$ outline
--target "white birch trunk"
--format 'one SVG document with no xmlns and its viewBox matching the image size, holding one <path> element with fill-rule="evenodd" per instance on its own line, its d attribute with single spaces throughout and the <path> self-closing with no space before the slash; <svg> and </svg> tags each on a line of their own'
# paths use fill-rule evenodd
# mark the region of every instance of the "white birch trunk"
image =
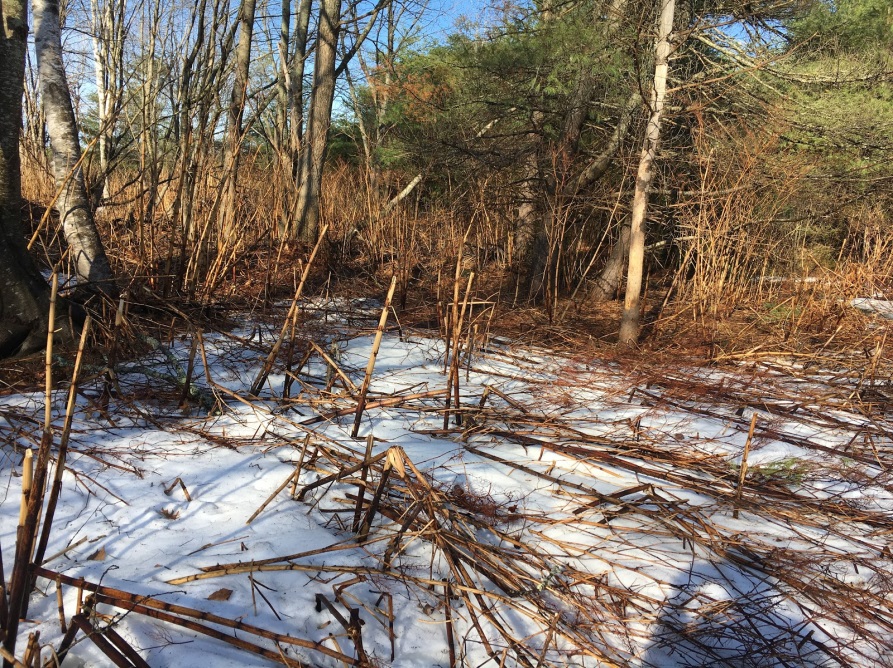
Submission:
<svg viewBox="0 0 893 668">
<path fill-rule="evenodd" d="M 52 150 L 54 179 L 59 194 L 56 205 L 79 284 L 104 292 L 114 292 L 111 269 L 95 225 L 87 196 L 82 169 L 78 164 L 81 154 L 77 127 L 62 58 L 61 33 L 58 0 L 33 0 L 36 51 L 41 93 Z"/>
<path fill-rule="evenodd" d="M 647 127 L 639 164 L 631 212 L 629 257 L 624 308 L 620 327 L 619 340 L 620 344 L 635 344 L 639 337 L 641 318 L 641 307 L 640 302 L 643 279 L 645 239 L 648 193 L 653 177 L 653 166 L 660 137 L 660 125 L 665 101 L 669 62 L 671 47 L 670 42 L 675 10 L 675 0 L 661 0 L 655 56 L 654 80 L 651 95 L 651 113 Z"/>
</svg>

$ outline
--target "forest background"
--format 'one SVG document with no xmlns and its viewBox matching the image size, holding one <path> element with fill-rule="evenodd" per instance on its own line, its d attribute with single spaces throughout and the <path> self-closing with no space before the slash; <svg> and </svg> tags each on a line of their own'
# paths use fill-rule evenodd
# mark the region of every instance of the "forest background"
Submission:
<svg viewBox="0 0 893 668">
<path fill-rule="evenodd" d="M 800 331 L 813 343 L 839 326 L 850 298 L 881 296 L 890 288 L 893 11 L 883 0 L 778 0 L 751 2 L 548 1 L 474 7 L 452 23 L 444 8 L 422 2 L 306 0 L 177 3 L 116 0 L 34 2 L 34 47 L 12 30 L 7 39 L 8 106 L 15 107 L 19 59 L 24 93 L 23 126 L 7 128 L 5 146 L 19 146 L 29 250 L 38 263 L 78 278 L 77 303 L 126 293 L 132 302 L 174 298 L 199 310 L 291 295 L 310 249 L 326 230 L 313 285 L 379 294 L 390 275 L 398 276 L 398 304 L 422 307 L 417 318 L 431 320 L 461 274 L 476 273 L 471 299 L 499 303 L 505 326 L 561 325 L 611 341 L 637 342 L 643 333 L 678 340 L 681 330 L 698 333 L 687 340 L 724 350 L 751 343 L 743 332 L 785 341 Z M 5 354 L 42 347 L 49 292 L 20 248 L 4 267 L 28 284 L 5 301 L 35 300 L 2 343 Z M 16 239 L 17 176 L 7 176 L 4 234 Z M 17 156 L 6 150 L 5 168 L 18 173 Z M 28 21 L 24 3 L 3 9 Z"/>
</svg>

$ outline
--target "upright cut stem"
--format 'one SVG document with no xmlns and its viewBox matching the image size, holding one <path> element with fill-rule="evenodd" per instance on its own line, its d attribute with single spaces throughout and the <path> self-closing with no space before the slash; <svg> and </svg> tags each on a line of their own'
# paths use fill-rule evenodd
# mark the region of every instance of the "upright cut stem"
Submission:
<svg viewBox="0 0 893 668">
<path fill-rule="evenodd" d="M 301 279 L 277 340 L 272 348 L 250 390 L 251 395 L 257 396 L 265 383 L 281 347 L 290 324 L 296 313 L 297 307 L 314 260 L 328 229 L 328 225 L 325 225 L 322 230 L 303 271 Z"/>
<path fill-rule="evenodd" d="M 757 412 L 753 413 L 747 438 L 745 444 L 741 462 L 735 500 L 735 508 L 733 512 L 733 517 L 737 520 L 739 512 L 739 506 L 742 496 L 743 488 L 747 472 L 749 451 L 755 430 L 757 418 Z"/>
<path fill-rule="evenodd" d="M 366 399 L 380 346 L 390 307 L 397 281 L 396 274 L 392 278 L 376 332 L 371 353 L 368 361 L 364 379 L 360 392 L 356 409 L 354 423 L 351 437 L 356 438 L 358 434 L 363 412 L 366 404 Z"/>
<path fill-rule="evenodd" d="M 58 282 L 55 272 L 52 279 L 48 325 L 46 355 L 47 392 L 44 430 L 39 449 L 30 492 L 27 496 L 27 507 L 22 524 L 18 527 L 14 565 L 10 585 L 8 608 L 8 620 L 4 648 L 14 657 L 18 629 L 19 619 L 27 614 L 27 600 L 31 582 L 31 566 L 30 562 L 35 540 L 38 518 L 42 505 L 48 462 L 52 443 L 51 402 L 52 379 L 51 375 L 52 353 L 52 346 L 55 327 L 55 312 Z M 13 665 L 5 659 L 4 666 Z"/>
<path fill-rule="evenodd" d="M 453 326 L 453 355 L 448 378 L 447 389 L 447 394 L 444 417 L 444 429 L 448 429 L 451 399 L 451 394 L 455 395 L 455 412 L 457 424 L 461 424 L 461 418 L 459 412 L 459 346 L 463 324 L 472 285 L 475 275 L 473 271 L 469 276 L 461 309 Z"/>
<path fill-rule="evenodd" d="M 34 557 L 34 563 L 40 565 L 43 560 L 48 542 L 56 507 L 61 489 L 74 410 L 80 370 L 86 341 L 93 319 L 88 315 L 84 324 L 77 353 L 67 400 L 65 419 L 59 445 L 53 483 L 47 503 L 46 513 L 39 542 Z"/>
</svg>

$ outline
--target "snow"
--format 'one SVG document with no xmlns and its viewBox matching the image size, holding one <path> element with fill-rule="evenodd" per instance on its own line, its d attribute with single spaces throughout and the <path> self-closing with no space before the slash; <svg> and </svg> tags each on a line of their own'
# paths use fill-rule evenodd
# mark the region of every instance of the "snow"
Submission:
<svg viewBox="0 0 893 668">
<path fill-rule="evenodd" d="M 884 299 L 874 298 L 855 298 L 850 302 L 854 307 L 864 312 L 876 314 L 887 319 L 893 319 L 893 302 Z"/>
<path fill-rule="evenodd" d="M 192 379 L 199 390 L 182 410 L 175 379 L 186 369 L 192 338 L 160 343 L 146 358 L 120 366 L 121 393 L 101 408 L 102 379 L 82 387 L 75 415 L 69 456 L 45 567 L 66 576 L 207 612 L 357 657 L 355 641 L 328 604 L 348 620 L 351 607 L 359 617 L 362 646 L 370 664 L 405 668 L 450 666 L 451 636 L 455 665 L 658 666 L 890 665 L 893 623 L 891 536 L 893 424 L 883 409 L 867 415 L 847 397 L 856 381 L 773 363 L 725 368 L 678 367 L 657 375 L 619 363 L 492 340 L 461 361 L 460 388 L 465 424 L 443 429 L 444 343 L 434 333 L 387 331 L 382 342 L 358 439 L 350 439 L 354 414 L 332 415 L 356 405 L 336 375 L 327 390 L 327 364 L 314 354 L 284 399 L 285 370 L 277 363 L 259 399 L 247 395 L 280 324 L 261 331 L 257 326 L 204 335 Z M 193 631 L 100 602 L 94 625 L 113 626 L 152 666 L 264 666 L 278 663 Z M 363 457 L 368 434 L 374 435 L 372 454 L 399 453 L 424 476 L 396 467 L 384 502 L 396 516 L 377 515 L 364 543 L 352 531 L 359 473 L 311 490 L 299 501 L 288 484 L 249 525 L 246 521 L 294 471 L 308 442 L 296 491 Z M 309 305 L 299 335 L 337 352 L 336 361 L 357 387 L 361 386 L 380 306 L 342 301 Z M 0 532 L 7 578 L 13 561 L 23 449 L 39 442 L 43 395 L 2 396 L 4 488 Z M 61 637 L 54 582 L 41 578 L 20 631 L 19 652 L 28 633 L 39 630 L 41 642 L 57 646 Z M 311 648 L 279 645 L 294 665 L 339 666 L 345 662 Z M 65 665 L 105 666 L 109 660 L 81 634 Z M 740 508 L 734 501 L 750 421 L 757 414 Z M 243 631 L 207 624 L 228 636 L 247 640 L 278 654 L 276 644 Z M 78 601 L 77 587 L 62 585 L 65 614 L 69 620 Z M 63 382 L 52 398 L 57 428 L 62 423 L 66 390 Z M 379 398 L 426 393 L 402 404 L 375 407 Z M 395 534 L 414 508 L 425 508 L 399 541 Z M 370 468 L 367 504 L 382 474 L 381 462 Z M 247 566 L 228 575 L 202 572 L 227 563 Z M 228 600 L 208 600 L 223 588 L 233 590 Z M 447 542 L 433 539 L 435 525 Z"/>
</svg>

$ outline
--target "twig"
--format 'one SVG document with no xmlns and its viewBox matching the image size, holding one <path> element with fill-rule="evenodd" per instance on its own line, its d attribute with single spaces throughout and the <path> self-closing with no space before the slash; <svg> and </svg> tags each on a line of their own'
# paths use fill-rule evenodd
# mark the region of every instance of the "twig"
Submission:
<svg viewBox="0 0 893 668">
<path fill-rule="evenodd" d="M 415 399 L 428 398 L 439 396 L 445 393 L 446 389 L 437 389 L 425 392 L 421 392 L 408 395 L 394 396 L 384 399 L 366 403 L 365 410 L 382 407 L 389 407 L 396 406 Z M 297 423 L 301 426 L 308 426 L 319 423 L 326 422 L 355 413 L 356 408 L 352 406 L 350 407 L 321 415 L 314 416 Z"/>
<path fill-rule="evenodd" d="M 343 372 L 337 364 L 319 345 L 312 341 L 309 343 L 313 349 L 324 359 L 331 369 L 345 384 L 346 389 L 352 394 L 356 394 L 358 389 L 348 376 Z"/>
<path fill-rule="evenodd" d="M 179 484 L 187 501 L 191 503 L 192 499 L 184 483 L 180 477 L 177 477 L 168 487 L 163 490 L 165 495 L 169 496 L 175 487 Z"/>
<path fill-rule="evenodd" d="M 281 617 L 261 590 L 260 587 L 265 587 L 269 590 L 269 587 L 267 587 L 258 581 L 254 578 L 252 573 L 250 580 L 252 587 L 268 606 L 273 613 L 276 618 L 281 621 Z"/>
<path fill-rule="evenodd" d="M 191 556 L 207 549 L 221 545 L 230 543 L 242 540 L 248 537 L 247 535 L 237 537 L 225 540 L 219 541 L 215 543 L 210 543 L 206 544 L 199 548 L 187 554 L 186 556 Z"/>
<path fill-rule="evenodd" d="M 46 476 L 53 438 L 51 422 L 52 376 L 51 370 L 52 360 L 52 347 L 55 331 L 55 317 L 58 282 L 56 272 L 53 272 L 48 322 L 46 361 L 46 403 L 44 428 L 34 470 L 33 480 L 28 481 L 30 489 L 26 495 L 25 488 L 25 477 L 23 473 L 23 500 L 27 495 L 27 506 L 18 528 L 15 555 L 9 590 L 8 615 L 4 648 L 14 656 L 20 618 L 27 617 L 28 599 L 32 583 L 31 566 L 33 550 L 37 537 L 36 533 L 43 502 L 43 494 L 46 482 Z"/>
<path fill-rule="evenodd" d="M 293 483 L 290 495 L 292 499 L 296 498 L 298 484 L 310 438 L 310 433 L 307 433 L 304 439 L 299 457 L 298 463 L 296 465 L 296 474 L 293 478 Z"/>
<path fill-rule="evenodd" d="M 456 668 L 456 655 L 451 603 L 451 589 L 448 581 L 444 581 L 444 607 L 446 632 L 449 655 L 449 668 Z"/>
<path fill-rule="evenodd" d="M 297 497 L 299 501 L 303 499 L 308 491 L 316 488 L 344 478 L 368 466 L 384 459 L 388 456 L 388 452 L 386 451 L 375 456 L 368 460 L 365 460 L 355 465 L 342 470 L 337 473 L 327 476 L 305 486 Z"/>
<path fill-rule="evenodd" d="M 64 636 L 67 630 L 62 590 L 62 586 L 61 579 L 56 578 L 56 587 L 57 607 L 60 624 L 60 629 Z"/>
<path fill-rule="evenodd" d="M 455 405 L 454 414 L 457 424 L 461 425 L 459 382 L 460 347 L 461 331 L 475 273 L 471 272 L 468 278 L 464 298 L 462 302 L 461 310 L 453 324 L 453 347 L 452 358 L 448 378 L 444 417 L 444 429 L 448 428 L 450 411 L 451 396 L 455 394 Z"/>
</svg>

